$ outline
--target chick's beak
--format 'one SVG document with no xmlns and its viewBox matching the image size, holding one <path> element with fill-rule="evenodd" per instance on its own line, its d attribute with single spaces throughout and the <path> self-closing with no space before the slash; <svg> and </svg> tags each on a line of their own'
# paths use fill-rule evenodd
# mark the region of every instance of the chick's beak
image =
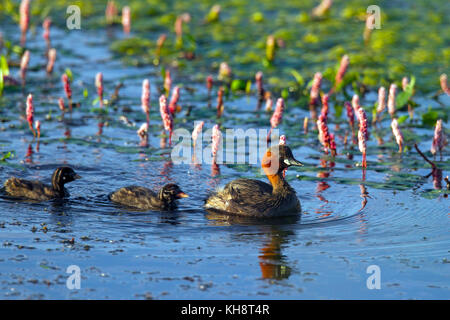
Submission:
<svg viewBox="0 0 450 320">
<path fill-rule="evenodd" d="M 301 162 L 293 158 L 289 158 L 291 159 L 284 159 L 284 163 L 289 166 L 304 166 Z"/>
<path fill-rule="evenodd" d="M 185 198 L 189 197 L 186 193 L 182 192 L 180 192 L 175 196 L 178 198 Z"/>
<path fill-rule="evenodd" d="M 82 177 L 80 175 L 76 174 L 73 176 L 74 180 L 81 179 Z"/>
</svg>

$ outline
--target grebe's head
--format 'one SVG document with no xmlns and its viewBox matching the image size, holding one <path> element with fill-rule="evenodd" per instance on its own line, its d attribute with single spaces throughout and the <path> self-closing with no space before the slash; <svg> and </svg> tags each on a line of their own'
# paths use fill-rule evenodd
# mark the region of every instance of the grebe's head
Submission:
<svg viewBox="0 0 450 320">
<path fill-rule="evenodd" d="M 282 172 L 291 166 L 303 166 L 303 164 L 294 158 L 293 154 L 290 148 L 286 145 L 280 144 L 282 145 L 277 145 L 272 147 L 267 150 L 263 158 L 262 162 L 262 166 L 264 170 L 267 175 L 274 175 Z"/>
<path fill-rule="evenodd" d="M 52 176 L 52 186 L 57 190 L 62 190 L 65 184 L 81 178 L 72 168 L 68 167 L 58 167 L 54 172 Z"/>
<path fill-rule="evenodd" d="M 188 195 L 182 191 L 181 190 L 178 185 L 174 184 L 167 184 L 160 190 L 159 195 L 160 199 L 168 203 L 172 202 L 177 199 L 188 197 Z"/>
</svg>

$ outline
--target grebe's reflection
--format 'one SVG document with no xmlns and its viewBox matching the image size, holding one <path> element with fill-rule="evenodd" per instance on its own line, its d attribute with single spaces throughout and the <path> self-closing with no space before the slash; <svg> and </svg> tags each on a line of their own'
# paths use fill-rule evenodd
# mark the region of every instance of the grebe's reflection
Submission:
<svg viewBox="0 0 450 320">
<path fill-rule="evenodd" d="M 282 225 L 298 224 L 301 216 L 293 216 L 276 218 L 259 220 L 252 218 L 240 216 L 235 216 L 218 213 L 207 209 L 208 213 L 206 216 L 209 220 L 211 224 L 219 226 L 246 225 L 257 226 L 257 231 L 254 232 L 255 237 L 260 238 L 262 233 L 265 237 L 261 243 L 258 256 L 259 260 L 259 265 L 262 279 L 286 279 L 292 274 L 292 268 L 289 266 L 287 257 L 282 252 L 282 247 L 288 243 L 290 238 L 294 235 L 294 231 L 290 230 L 283 230 Z"/>
</svg>

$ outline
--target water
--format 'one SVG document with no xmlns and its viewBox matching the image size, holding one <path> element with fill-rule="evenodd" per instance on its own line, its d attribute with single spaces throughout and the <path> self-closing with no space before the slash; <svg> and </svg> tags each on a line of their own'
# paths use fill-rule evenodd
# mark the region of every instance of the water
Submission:
<svg viewBox="0 0 450 320">
<path fill-rule="evenodd" d="M 3 162 L 0 168 L 1 182 L 13 175 L 48 182 L 54 169 L 63 164 L 71 165 L 83 178 L 68 185 L 71 196 L 68 200 L 37 203 L 0 198 L 0 297 L 6 299 L 274 299 L 449 299 L 449 280 L 450 209 L 444 180 L 440 190 L 430 174 L 430 166 L 412 149 L 400 157 L 390 132 L 389 120 L 385 120 L 379 133 L 386 142 L 380 147 L 373 137 L 369 143 L 368 168 L 365 175 L 356 164 L 361 161 L 357 147 L 344 148 L 343 139 L 348 126 L 342 121 L 340 127 L 331 126 L 337 133 L 339 155 L 334 161 L 318 148 L 316 131 L 303 135 L 301 122 L 309 111 L 288 106 L 281 129 L 285 134 L 296 158 L 305 164 L 304 168 L 287 170 L 287 179 L 298 195 L 304 212 L 299 217 L 260 221 L 212 214 L 202 209 L 203 201 L 212 190 L 238 177 L 265 179 L 256 166 L 219 165 L 220 174 L 214 174 L 210 165 L 173 164 L 170 160 L 170 148 L 161 148 L 161 123 L 155 83 L 161 85 L 158 67 L 131 67 L 114 58 L 108 47 L 109 35 L 100 31 L 65 32 L 53 27 L 52 40 L 59 53 L 54 75 L 48 78 L 42 70 L 45 60 L 40 34 L 29 37 L 28 44 L 32 55 L 26 90 L 7 92 L 0 100 L 2 124 L 0 152 L 14 150 L 14 157 Z M 123 186 L 134 184 L 156 189 L 169 182 L 178 184 L 190 197 L 179 201 L 179 210 L 172 212 L 134 211 L 109 203 L 107 193 Z M 189 76 L 175 70 L 172 74 L 175 83 L 194 89 L 181 91 L 182 113 L 177 116 L 175 126 L 192 129 L 194 120 L 206 120 L 205 129 L 216 123 L 214 107 L 208 111 L 205 85 L 189 81 Z M 270 115 L 255 110 L 255 96 L 238 95 L 225 100 L 224 128 L 268 128 Z M 92 110 L 95 97 L 94 78 L 98 70 L 103 72 L 107 98 L 119 81 L 124 83 L 118 104 L 102 116 Z M 149 148 L 140 147 L 136 131 L 145 118 L 140 109 L 141 81 L 148 77 L 152 85 L 152 100 Z M 67 66 L 74 72 L 74 99 L 82 105 L 62 118 L 57 106 L 57 98 L 63 94 L 59 77 Z M 37 119 L 42 121 L 42 135 L 39 145 L 34 141 L 23 116 L 25 99 L 28 92 L 33 92 Z M 418 139 L 420 148 L 428 151 L 434 130 L 414 124 L 404 130 Z M 81 289 L 68 290 L 66 268 L 75 264 L 81 268 Z M 381 272 L 381 290 L 369 290 L 365 282 L 370 275 L 366 271 L 370 265 L 379 265 Z M 445 177 L 450 169 L 447 151 L 438 163 Z M 4 35 L 17 29 L 14 25 L 2 25 Z M 123 114 L 136 126 L 128 126 L 118 119 Z M 427 105 L 438 106 L 437 102 L 424 97 Z M 99 122 L 104 122 L 102 135 L 97 135 Z M 191 116 L 185 117 L 186 106 L 192 106 Z M 85 86 L 89 91 L 88 99 L 82 97 Z M 443 97 L 444 104 L 449 105 L 449 97 Z M 125 107 L 131 108 L 132 112 L 122 112 Z"/>
</svg>

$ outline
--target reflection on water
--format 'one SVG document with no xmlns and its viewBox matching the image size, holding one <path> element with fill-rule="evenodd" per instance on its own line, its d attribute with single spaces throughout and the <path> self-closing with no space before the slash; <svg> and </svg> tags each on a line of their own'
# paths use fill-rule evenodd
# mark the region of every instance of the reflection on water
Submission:
<svg viewBox="0 0 450 320">
<path fill-rule="evenodd" d="M 260 243 L 258 253 L 260 271 L 262 279 L 288 279 L 292 272 L 292 268 L 289 266 L 288 259 L 282 252 L 282 246 L 288 246 L 290 237 L 295 236 L 295 232 L 291 230 L 283 230 L 280 226 L 285 226 L 294 225 L 300 222 L 301 215 L 295 216 L 283 217 L 267 219 L 258 219 L 249 217 L 221 214 L 207 209 L 208 213 L 206 216 L 212 225 L 219 226 L 232 226 L 237 225 L 254 226 L 257 228 L 253 232 Z M 260 239 L 262 235 L 264 239 Z"/>
<path fill-rule="evenodd" d="M 287 262 L 287 258 L 282 253 L 282 245 L 288 243 L 288 236 L 292 235 L 292 232 L 284 232 L 273 226 L 269 234 L 267 233 L 268 239 L 262 243 L 262 248 L 259 250 L 261 254 L 257 257 L 260 259 L 259 264 L 261 271 L 261 277 L 264 279 L 287 279 L 291 274 L 292 269 Z"/>
</svg>

